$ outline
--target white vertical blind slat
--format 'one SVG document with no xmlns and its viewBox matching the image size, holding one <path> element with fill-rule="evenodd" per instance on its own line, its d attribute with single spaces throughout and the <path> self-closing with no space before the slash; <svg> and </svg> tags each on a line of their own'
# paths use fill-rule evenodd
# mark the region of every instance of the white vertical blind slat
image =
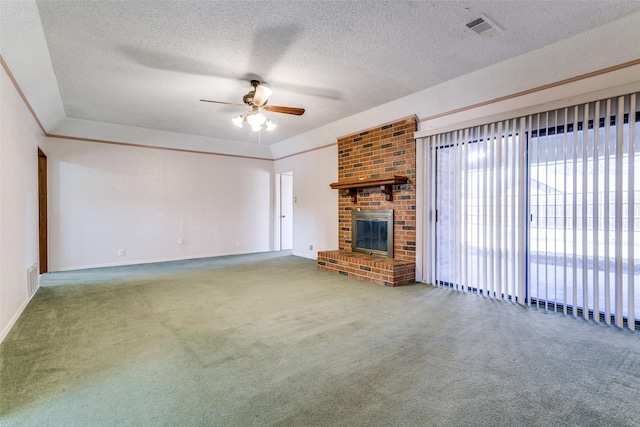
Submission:
<svg viewBox="0 0 640 427">
<path fill-rule="evenodd" d="M 610 225 L 609 221 L 610 217 L 610 144 L 611 146 L 610 134 L 611 99 L 606 100 L 605 115 L 605 131 L 604 164 L 604 190 L 603 195 L 604 239 L 604 288 L 605 296 L 604 300 L 605 304 L 605 320 L 607 324 L 611 324 L 611 303 L 610 299 L 611 295 L 610 288 Z"/>
<path fill-rule="evenodd" d="M 502 122 L 498 122 L 494 140 L 496 149 L 496 161 L 493 169 L 495 174 L 495 229 L 495 243 L 494 248 L 495 268 L 496 298 L 502 298 L 502 279 L 501 275 L 502 271 L 501 264 L 501 200 L 502 193 L 501 191 L 502 181 L 502 152 L 503 124 Z"/>
<path fill-rule="evenodd" d="M 510 295 L 514 295 L 512 300 L 515 304 L 518 294 L 516 288 L 516 263 L 517 259 L 516 254 L 516 213 L 517 199 L 515 191 L 516 191 L 516 158 L 518 135 L 516 118 L 511 123 L 511 133 L 512 137 L 508 146 L 511 145 L 510 150 L 509 164 L 511 196 L 511 202 L 509 206 L 510 212 L 510 225 L 511 231 L 509 253 L 508 258 L 511 262 L 509 272 L 510 273 L 509 288 Z"/>
<path fill-rule="evenodd" d="M 553 130 L 551 139 L 553 143 L 548 149 L 548 163 L 550 170 L 550 184 L 553 190 L 549 195 L 550 201 L 550 211 L 548 214 L 550 217 L 550 224 L 548 228 L 552 234 L 551 239 L 547 239 L 547 241 L 551 240 L 551 249 L 555 252 L 549 255 L 552 260 L 552 275 L 551 279 L 553 286 L 553 293 L 548 304 L 553 304 L 554 311 L 557 311 L 558 296 L 557 289 L 558 279 L 557 281 L 556 254 L 558 244 L 557 235 L 557 184 L 557 149 L 558 111 L 556 110 L 550 114 Z M 549 249 L 549 242 L 546 248 Z"/>
<path fill-rule="evenodd" d="M 496 221 L 495 202 L 495 184 L 496 180 L 495 159 L 495 143 L 496 139 L 495 128 L 495 123 L 491 123 L 489 129 L 489 135 L 487 135 L 487 144 L 489 144 L 489 164 L 488 168 L 489 182 L 489 228 L 489 291 L 492 298 L 496 298 L 495 254 L 496 250 L 495 237 L 495 225 Z"/>
<path fill-rule="evenodd" d="M 593 215 L 592 236 L 593 242 L 592 246 L 593 250 L 593 302 L 594 322 L 599 323 L 600 319 L 599 294 L 600 296 L 599 285 L 599 254 L 598 247 L 599 241 L 598 237 L 599 231 L 598 195 L 599 189 L 598 183 L 599 177 L 599 141 L 600 129 L 599 125 L 600 109 L 600 102 L 595 102 L 594 110 L 593 154 L 593 170 L 592 177 L 593 175 L 592 203 Z"/>
<path fill-rule="evenodd" d="M 568 185 L 567 160 L 569 152 L 568 145 L 568 121 L 569 113 L 568 108 L 565 108 L 563 116 L 564 118 L 562 123 L 565 129 L 563 141 L 563 172 L 564 178 L 563 193 L 566 197 L 563 197 L 563 210 L 564 214 L 563 225 L 563 240 L 564 244 L 563 257 L 563 314 L 567 316 L 568 296 L 567 288 L 568 286 L 568 271 L 567 264 L 569 247 L 568 242 Z"/>
<path fill-rule="evenodd" d="M 544 251 L 542 261 L 544 268 L 544 277 L 545 295 L 544 299 L 545 303 L 545 311 L 548 311 L 549 307 L 549 284 L 548 271 L 549 273 L 548 262 L 549 241 L 548 237 L 549 221 L 549 200 L 551 189 L 548 181 L 545 185 L 543 210 L 545 235 L 544 242 Z M 543 176 L 547 181 L 549 177 L 549 113 L 547 112 L 544 116 L 544 120 L 543 129 L 546 129 L 543 146 L 544 146 L 543 159 L 544 157 L 544 172 Z"/>
<path fill-rule="evenodd" d="M 436 249 L 437 241 L 436 229 L 437 225 L 436 221 L 437 217 L 436 195 L 436 191 L 433 191 L 431 195 L 432 209 L 432 235 L 433 237 L 431 241 L 432 248 L 432 252 L 434 257 L 431 267 L 432 277 L 432 283 L 436 282 L 436 258 L 437 253 Z M 436 161 L 437 163 L 436 151 L 435 147 L 436 147 L 439 141 L 439 137 L 435 142 L 436 142 L 431 151 L 431 165 L 432 181 L 435 186 L 437 174 Z"/>
<path fill-rule="evenodd" d="M 436 238 L 432 233 L 431 229 L 433 221 L 431 221 L 431 213 L 433 207 L 431 201 L 431 194 L 435 189 L 435 184 L 431 172 L 431 164 L 430 160 L 432 147 L 434 138 L 433 136 L 426 137 L 425 158 L 425 206 L 424 210 L 425 214 L 425 227 L 426 237 L 423 245 L 425 249 L 424 256 L 425 256 L 424 263 L 424 281 L 427 283 L 432 283 L 431 266 L 433 255 L 431 243 Z"/>
<path fill-rule="evenodd" d="M 464 144 L 464 131 L 460 130 L 458 133 L 458 143 L 456 151 L 458 152 L 457 163 L 458 174 L 457 187 L 458 198 L 457 202 L 459 206 L 459 217 L 457 221 L 458 227 L 457 226 L 458 239 L 457 243 L 459 260 L 457 272 L 457 278 L 461 292 L 466 290 L 466 284 L 462 279 L 464 267 L 464 196 L 464 172 L 463 168 Z"/>
<path fill-rule="evenodd" d="M 518 270 L 519 274 L 518 291 L 520 304 L 530 306 L 530 298 L 526 298 L 526 287 L 529 279 L 527 265 L 528 267 L 527 240 L 527 232 L 529 220 L 528 197 L 527 189 L 529 184 L 525 178 L 529 175 L 525 166 L 528 162 L 527 157 L 527 136 L 529 132 L 529 128 L 527 125 L 531 123 L 531 116 L 520 118 L 520 132 L 518 164 L 520 172 L 518 184 L 518 205 L 519 209 L 518 222 Z"/>
<path fill-rule="evenodd" d="M 461 218 L 460 213 L 460 204 L 461 200 L 460 193 L 460 171 L 459 160 L 460 156 L 459 143 L 459 137 L 460 131 L 454 132 L 453 147 L 453 152 L 454 178 L 452 183 L 454 198 L 453 203 L 455 215 L 454 215 L 452 223 L 453 246 L 454 256 L 454 264 L 452 267 L 455 289 L 459 291 L 461 290 L 460 271 L 460 230 L 459 223 Z"/>
<path fill-rule="evenodd" d="M 582 304 L 583 310 L 583 317 L 586 321 L 589 318 L 588 270 L 588 204 L 585 198 L 588 193 L 588 132 L 589 104 L 584 104 L 584 113 L 582 137 L 582 190 L 583 200 L 581 201 L 582 211 L 582 290 L 583 300 Z"/>
<path fill-rule="evenodd" d="M 531 242 L 533 236 L 537 231 L 533 229 L 534 221 L 538 221 L 539 215 L 537 204 L 532 203 L 533 198 L 538 196 L 533 190 L 531 185 L 539 180 L 538 174 L 539 170 L 537 166 L 539 162 L 539 147 L 536 145 L 529 149 L 530 155 L 530 163 L 537 165 L 536 168 L 530 168 L 530 177 L 528 185 L 529 191 L 530 216 L 528 224 L 529 230 L 529 242 Z M 529 276 L 528 284 L 532 284 L 535 283 L 535 292 L 531 288 L 529 293 L 531 299 L 531 294 L 534 293 L 536 304 L 536 308 L 539 308 L 539 282 L 536 277 L 539 277 L 539 271 L 538 262 L 535 265 L 535 274 L 536 280 L 533 282 L 534 272 L 532 267 L 531 269 L 531 264 L 529 264 L 531 272 Z M 529 129 L 531 135 L 534 135 L 531 131 L 535 128 L 539 127 L 539 115 L 533 115 L 531 125 Z M 536 246 L 535 251 L 531 250 L 531 256 L 532 260 L 539 255 L 537 253 L 538 249 Z"/>
<path fill-rule="evenodd" d="M 480 275 L 482 263 L 482 259 L 480 251 L 481 243 L 481 231 L 484 227 L 481 226 L 481 216 L 480 197 L 482 189 L 481 185 L 481 181 L 477 175 L 480 170 L 480 162 L 483 146 L 481 136 L 480 127 L 474 127 L 474 140 L 477 141 L 475 150 L 476 156 L 476 189 L 476 206 L 475 210 L 476 214 L 476 258 L 477 267 L 476 274 L 478 279 L 475 293 L 480 294 L 482 290 L 481 286 L 482 282 Z"/>
<path fill-rule="evenodd" d="M 516 202 L 515 191 L 516 187 L 515 182 L 515 166 L 516 138 L 516 120 L 514 119 L 509 121 L 509 131 L 507 134 L 507 153 L 505 153 L 507 158 L 507 188 L 511 190 L 508 199 L 509 203 L 505 203 L 505 218 L 507 218 L 508 225 L 507 232 L 505 232 L 505 241 L 506 253 L 505 260 L 507 264 L 505 272 L 507 279 L 508 286 L 507 293 L 512 296 L 511 302 L 516 302 L 516 292 L 515 285 L 516 281 L 515 260 L 516 239 L 515 228 L 515 210 Z M 511 228 L 511 233 L 508 232 L 508 228 Z"/>
<path fill-rule="evenodd" d="M 615 246 L 615 323 L 617 327 L 622 328 L 623 324 L 623 292 L 622 263 L 623 259 L 622 248 L 623 235 L 622 231 L 623 223 L 622 213 L 623 191 L 623 159 L 624 137 L 624 126 L 623 122 L 624 110 L 624 97 L 619 97 L 616 115 L 616 139 L 615 162 L 615 238 L 617 243 Z"/>
<path fill-rule="evenodd" d="M 488 149 L 489 145 L 487 139 L 488 127 L 486 124 L 483 128 L 482 138 L 483 144 L 483 175 L 482 206 L 483 213 L 482 222 L 482 246 L 483 264 L 482 262 L 483 278 L 482 284 L 483 290 L 483 295 L 488 296 L 488 270 L 487 266 L 488 262 L 487 246 L 488 238 L 487 240 L 488 224 L 488 212 L 487 208 L 488 204 L 487 196 L 488 182 L 487 184 L 488 158 Z"/>
<path fill-rule="evenodd" d="M 424 281 L 427 283 L 433 283 L 431 272 L 431 266 L 433 255 L 431 243 L 435 238 L 431 229 L 433 221 L 431 221 L 432 210 L 431 193 L 435 191 L 435 184 L 431 172 L 431 153 L 434 137 L 435 136 L 430 136 L 425 139 L 426 143 L 424 152 L 425 178 L 425 205 L 424 209 L 425 215 L 425 231 L 426 237 L 423 245 L 424 249 Z"/>
<path fill-rule="evenodd" d="M 572 153 L 573 161 L 573 177 L 572 220 L 572 226 L 573 230 L 572 235 L 573 239 L 572 243 L 573 255 L 572 280 L 573 294 L 573 316 L 578 317 L 577 309 L 578 305 L 577 300 L 577 223 L 577 201 L 578 187 L 577 189 L 578 161 L 577 155 L 578 149 L 578 123 L 579 119 L 578 112 L 578 108 L 574 106 L 573 110 L 574 116 L 573 127 L 574 125 Z"/>
<path fill-rule="evenodd" d="M 628 240 L 627 244 L 628 270 L 628 326 L 630 330 L 635 331 L 635 293 L 634 278 L 635 274 L 634 261 L 635 200 L 635 168 L 634 161 L 636 149 L 635 144 L 635 119 L 636 93 L 630 95 L 629 108 L 629 140 L 628 173 L 628 225 Z"/>
<path fill-rule="evenodd" d="M 431 175 L 432 191 L 430 195 L 431 209 L 430 208 L 431 219 L 430 223 L 431 229 L 431 237 L 430 241 L 432 260 L 430 267 L 431 283 L 436 284 L 436 255 L 437 257 L 436 247 L 437 243 L 436 226 L 437 217 L 436 194 L 435 187 L 436 189 L 436 147 L 438 146 L 440 135 L 437 135 L 430 148 L 431 155 L 430 160 L 431 167 L 430 169 Z"/>
<path fill-rule="evenodd" d="M 483 197 L 484 181 L 484 173 L 482 173 L 484 166 L 484 145 L 482 139 L 482 129 L 479 125 L 473 128 L 474 151 L 475 165 L 475 209 L 475 238 L 476 284 L 476 294 L 483 294 L 484 272 L 483 268 L 484 260 L 484 255 L 482 251 L 483 245 L 483 227 L 482 225 L 484 218 L 481 201 Z"/>
<path fill-rule="evenodd" d="M 467 128 L 464 132 L 463 143 L 464 141 L 463 152 L 463 159 L 462 163 L 463 171 L 463 222 L 463 237 L 464 243 L 462 279 L 464 285 L 467 292 L 470 290 L 468 274 L 470 268 L 469 261 L 469 190 L 468 165 L 470 140 L 469 135 L 469 129 Z"/>
</svg>

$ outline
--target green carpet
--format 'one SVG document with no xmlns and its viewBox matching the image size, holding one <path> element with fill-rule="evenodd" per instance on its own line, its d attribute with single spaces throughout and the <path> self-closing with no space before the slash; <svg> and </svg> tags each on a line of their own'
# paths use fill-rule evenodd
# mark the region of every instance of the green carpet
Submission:
<svg viewBox="0 0 640 427">
<path fill-rule="evenodd" d="M 421 284 L 397 288 L 389 288 L 317 270 L 315 261 L 274 253 L 44 274 L 41 288 L 0 347 L 0 426 L 536 426 L 640 426 L 640 336 L 628 331 Z"/>
</svg>

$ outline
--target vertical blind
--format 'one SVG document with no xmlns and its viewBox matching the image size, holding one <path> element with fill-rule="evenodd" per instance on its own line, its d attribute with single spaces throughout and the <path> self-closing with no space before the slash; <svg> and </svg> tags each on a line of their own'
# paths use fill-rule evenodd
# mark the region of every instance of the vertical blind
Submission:
<svg viewBox="0 0 640 427">
<path fill-rule="evenodd" d="M 640 183 L 636 173 L 640 159 L 640 95 L 632 94 L 431 136 L 427 138 L 425 166 L 426 179 L 425 212 L 426 217 L 425 281 L 457 290 L 600 321 L 635 329 L 640 306 Z"/>
</svg>

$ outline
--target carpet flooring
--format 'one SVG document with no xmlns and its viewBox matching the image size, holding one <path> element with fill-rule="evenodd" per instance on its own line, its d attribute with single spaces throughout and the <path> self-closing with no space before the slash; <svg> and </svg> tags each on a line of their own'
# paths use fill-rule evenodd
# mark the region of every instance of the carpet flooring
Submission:
<svg viewBox="0 0 640 427">
<path fill-rule="evenodd" d="M 44 274 L 42 285 L 0 348 L 0 426 L 22 426 L 640 426 L 640 335 L 626 330 L 422 284 L 389 288 L 318 270 L 314 261 L 279 252 L 175 262 Z"/>
</svg>

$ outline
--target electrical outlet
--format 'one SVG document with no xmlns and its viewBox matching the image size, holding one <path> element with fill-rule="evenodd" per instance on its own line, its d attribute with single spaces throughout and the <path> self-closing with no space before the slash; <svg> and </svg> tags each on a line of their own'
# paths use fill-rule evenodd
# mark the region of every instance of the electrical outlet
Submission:
<svg viewBox="0 0 640 427">
<path fill-rule="evenodd" d="M 311 243 L 309 246 L 309 250 L 313 251 L 311 250 L 313 250 L 313 246 Z"/>
<path fill-rule="evenodd" d="M 119 249 L 118 254 L 118 256 L 123 257 L 121 256 L 125 256 L 125 250 L 123 249 Z"/>
<path fill-rule="evenodd" d="M 241 246 L 241 242 L 240 241 L 236 241 L 236 247 L 240 247 Z"/>
<path fill-rule="evenodd" d="M 182 245 L 184 244 L 184 240 L 182 239 L 178 239 L 178 245 Z"/>
</svg>

